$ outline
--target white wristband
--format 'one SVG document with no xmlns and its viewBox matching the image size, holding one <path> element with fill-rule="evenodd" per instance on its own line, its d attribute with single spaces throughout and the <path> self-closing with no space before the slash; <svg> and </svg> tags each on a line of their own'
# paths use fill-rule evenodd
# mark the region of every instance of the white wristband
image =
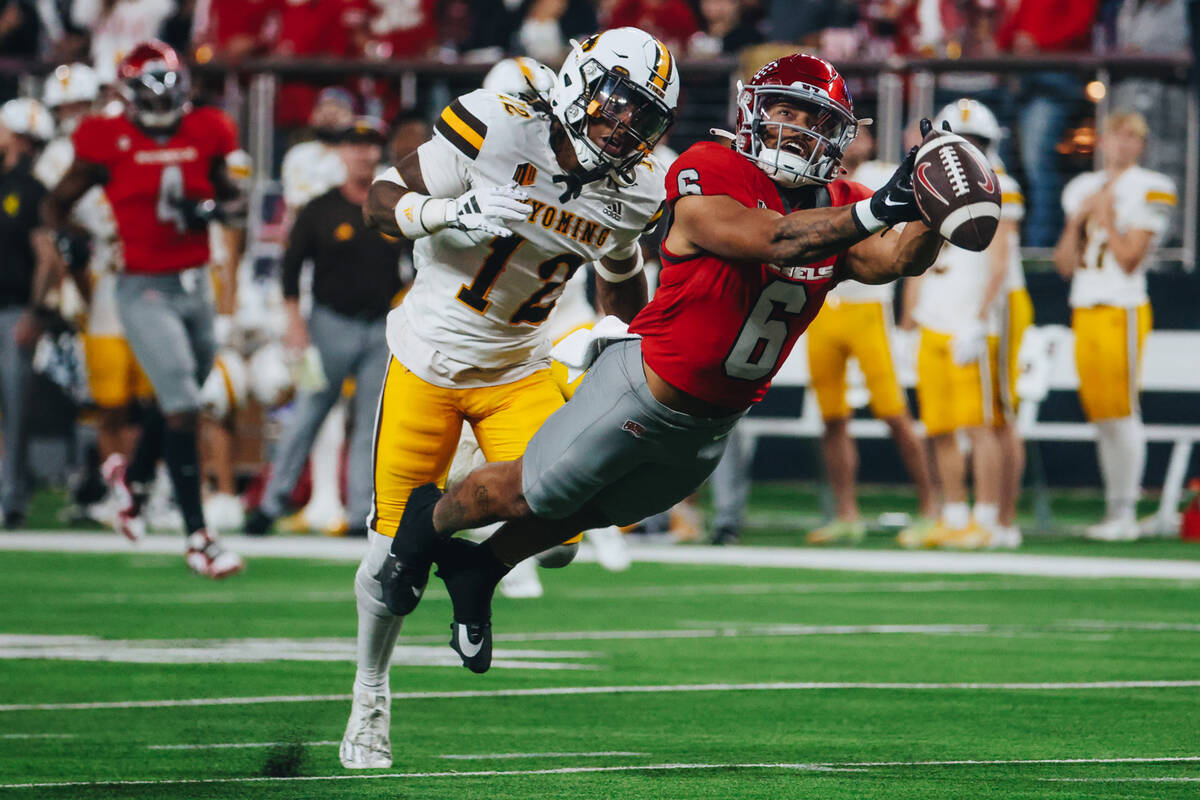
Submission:
<svg viewBox="0 0 1200 800">
<path fill-rule="evenodd" d="M 871 198 L 866 198 L 855 203 L 851 208 L 852 217 L 860 229 L 869 234 L 877 232 L 887 227 L 886 223 L 878 219 L 872 212 L 870 206 L 871 202 Z"/>
<path fill-rule="evenodd" d="M 395 219 L 402 234 L 411 240 L 430 235 L 446 227 L 446 208 L 449 201 L 442 198 L 431 198 L 416 192 L 406 192 L 397 203 L 394 212 Z"/>
<path fill-rule="evenodd" d="M 617 284 L 628 280 L 636 276 L 644 270 L 644 259 L 642 255 L 641 248 L 635 244 L 635 251 L 636 263 L 633 269 L 624 273 L 616 273 L 604 267 L 601 260 L 596 260 L 593 265 L 598 275 L 608 283 Z"/>
</svg>

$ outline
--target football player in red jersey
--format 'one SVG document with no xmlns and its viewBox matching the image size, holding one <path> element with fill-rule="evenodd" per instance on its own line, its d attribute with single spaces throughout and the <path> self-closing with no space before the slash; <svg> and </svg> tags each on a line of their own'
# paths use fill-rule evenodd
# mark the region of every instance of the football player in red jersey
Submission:
<svg viewBox="0 0 1200 800">
<path fill-rule="evenodd" d="M 166 462 L 187 534 L 187 563 L 194 572 L 217 579 L 242 570 L 242 559 L 222 546 L 214 533 L 207 530 L 202 510 L 196 436 L 201 386 L 212 365 L 215 347 L 212 287 L 208 274 L 209 249 L 208 226 L 215 219 L 236 225 L 245 205 L 226 168 L 225 157 L 238 147 L 236 127 L 228 116 L 215 108 L 191 106 L 187 71 L 172 47 L 152 40 L 135 47 L 118 65 L 118 78 L 125 103 L 123 114 L 84 118 L 73 135 L 75 160 L 43 207 L 45 224 L 60 230 L 75 202 L 92 186 L 102 184 L 114 214 L 125 268 L 117 277 L 117 307 L 129 343 L 154 388 L 159 405 L 145 414 L 141 439 L 127 468 L 119 458 L 105 466 L 122 502 L 114 523 L 119 531 L 136 542 L 145 532 L 141 511 L 160 456 Z"/>
<path fill-rule="evenodd" d="M 519 460 L 482 465 L 440 499 L 435 486 L 414 491 L 397 531 L 416 553 L 432 554 L 453 601 L 452 646 L 472 671 L 483 672 L 491 662 L 490 599 L 496 581 L 517 561 L 565 539 L 572 531 L 608 524 L 628 524 L 669 507 L 695 490 L 717 464 L 732 426 L 767 390 L 769 382 L 834 285 L 845 278 L 876 284 L 924 272 L 932 263 L 944 240 L 922 223 L 911 188 L 915 149 L 878 193 L 839 178 L 841 156 L 858 128 L 844 80 L 830 64 L 812 55 L 794 54 L 766 64 L 737 94 L 738 120 L 732 144 L 699 143 L 682 154 L 667 173 L 667 204 L 672 214 L 662 246 L 663 267 L 658 292 L 629 325 L 630 338 L 604 347 L 572 400 L 543 424 Z M 392 556 L 382 572 L 385 600 L 411 591 L 399 558 Z M 501 520 L 510 522 L 480 546 L 448 537 L 455 531 Z M 902 233 L 887 233 L 889 226 L 908 222 Z"/>
</svg>

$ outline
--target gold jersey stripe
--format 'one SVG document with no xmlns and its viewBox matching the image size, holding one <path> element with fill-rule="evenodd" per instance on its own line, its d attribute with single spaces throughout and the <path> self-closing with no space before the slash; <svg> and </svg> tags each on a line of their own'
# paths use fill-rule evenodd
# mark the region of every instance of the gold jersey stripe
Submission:
<svg viewBox="0 0 1200 800">
<path fill-rule="evenodd" d="M 1014 203 L 1023 204 L 1024 200 L 1023 195 L 1018 192 L 1007 192 L 1001 194 L 1001 203 Z"/>
<path fill-rule="evenodd" d="M 465 108 L 459 101 L 456 100 L 445 109 L 435 125 L 435 129 L 472 160 L 478 156 L 487 133 L 487 126 Z"/>
<path fill-rule="evenodd" d="M 1152 203 L 1156 202 L 1171 205 L 1176 205 L 1178 201 L 1176 195 L 1172 193 L 1163 191 L 1148 191 L 1145 198 L 1146 202 Z"/>
</svg>

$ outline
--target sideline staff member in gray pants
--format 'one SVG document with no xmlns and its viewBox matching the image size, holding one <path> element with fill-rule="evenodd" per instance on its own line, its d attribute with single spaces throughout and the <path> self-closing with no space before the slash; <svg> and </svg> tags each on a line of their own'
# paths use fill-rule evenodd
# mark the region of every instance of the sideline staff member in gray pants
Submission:
<svg viewBox="0 0 1200 800">
<path fill-rule="evenodd" d="M 299 353 L 311 342 L 319 352 L 327 385 L 319 391 L 300 393 L 297 412 L 282 436 L 261 505 L 247 516 L 246 531 L 253 534 L 266 534 L 275 519 L 287 510 L 287 499 L 301 473 L 324 418 L 340 396 L 345 377 L 355 377 L 356 391 L 350 447 L 347 503 L 352 535 L 363 535 L 372 495 L 371 452 L 374 414 L 389 359 L 384 320 L 394 297 L 403 287 L 399 266 L 404 243 L 366 228 L 361 210 L 382 155 L 385 138 L 381 123 L 369 118 L 359 118 L 336 146 L 347 166 L 347 182 L 310 201 L 296 217 L 283 261 L 283 287 L 289 322 L 284 345 Z M 299 277 L 302 264 L 310 258 L 313 263 L 313 308 L 307 324 L 299 311 Z"/>
</svg>

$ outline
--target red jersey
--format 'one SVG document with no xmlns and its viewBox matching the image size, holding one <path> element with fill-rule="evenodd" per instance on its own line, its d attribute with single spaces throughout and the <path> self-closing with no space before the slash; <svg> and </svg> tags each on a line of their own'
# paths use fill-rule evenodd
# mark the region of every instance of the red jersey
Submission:
<svg viewBox="0 0 1200 800">
<path fill-rule="evenodd" d="M 729 261 L 704 253 L 693 256 L 675 256 L 663 246 L 659 289 L 646 307 L 634 318 L 629 331 L 641 335 L 644 360 L 657 374 L 673 386 L 710 404 L 731 408 L 745 408 L 763 398 L 771 380 L 822 305 L 826 295 L 841 275 L 841 254 L 805 266 L 787 267 L 752 261 Z M 683 195 L 726 195 L 751 208 L 767 208 L 787 214 L 776 184 L 748 159 L 724 145 L 704 141 L 691 147 L 674 162 L 666 177 L 667 201 L 670 206 Z M 844 206 L 870 196 L 872 191 L 859 184 L 837 179 L 827 186 L 832 206 Z"/>
<path fill-rule="evenodd" d="M 123 250 L 126 271 L 133 273 L 170 273 L 202 265 L 209 260 L 209 238 L 205 230 L 188 230 L 177 204 L 181 199 L 202 200 L 215 197 L 209 174 L 213 160 L 238 148 L 236 128 L 229 116 L 216 108 L 202 107 L 186 113 L 174 133 L 163 141 L 151 137 L 124 116 L 91 116 L 81 122 L 72 137 L 77 159 L 105 166 L 109 177 L 103 186 L 114 215 Z"/>
</svg>

